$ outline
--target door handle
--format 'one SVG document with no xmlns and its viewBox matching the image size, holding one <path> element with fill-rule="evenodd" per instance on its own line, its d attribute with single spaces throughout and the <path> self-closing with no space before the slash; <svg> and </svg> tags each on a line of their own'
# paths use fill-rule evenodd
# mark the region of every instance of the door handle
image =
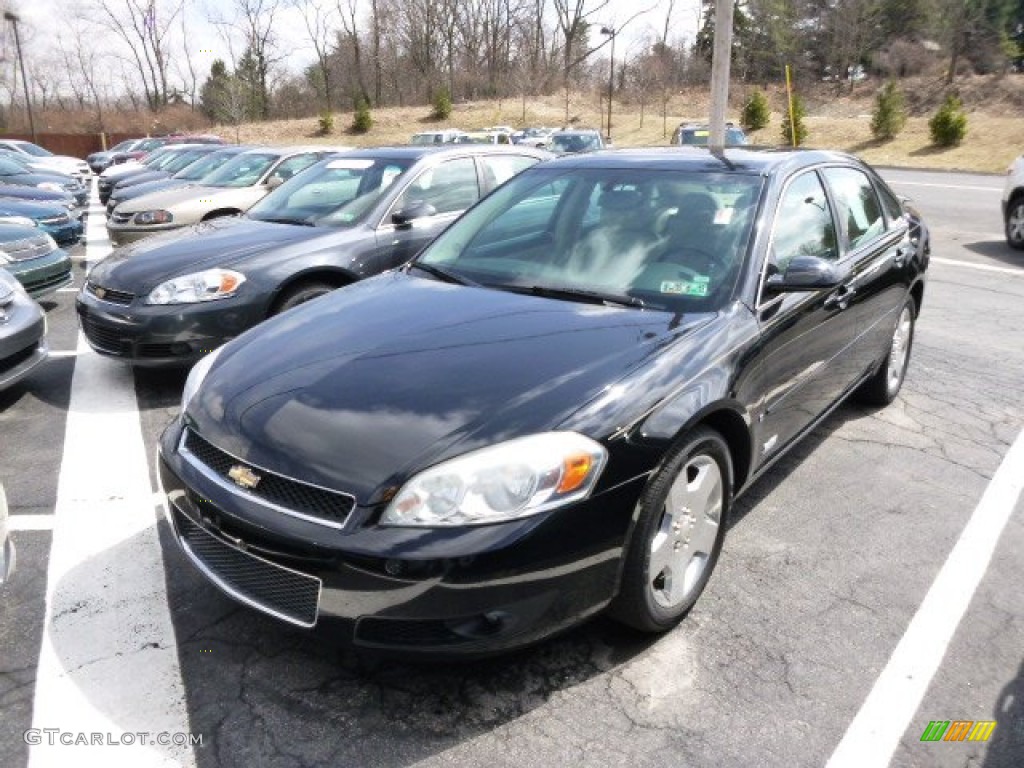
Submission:
<svg viewBox="0 0 1024 768">
<path fill-rule="evenodd" d="M 848 285 L 843 285 L 834 291 L 825 299 L 824 306 L 827 310 L 835 308 L 841 311 L 846 309 L 856 293 L 856 289 Z"/>
<path fill-rule="evenodd" d="M 895 267 L 902 267 L 909 253 L 910 247 L 906 245 L 903 245 L 896 248 L 893 263 Z"/>
</svg>

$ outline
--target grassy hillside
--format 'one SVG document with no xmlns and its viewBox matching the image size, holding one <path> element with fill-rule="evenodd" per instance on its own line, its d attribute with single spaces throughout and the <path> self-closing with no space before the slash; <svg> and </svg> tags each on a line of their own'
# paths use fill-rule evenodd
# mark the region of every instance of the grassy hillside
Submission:
<svg viewBox="0 0 1024 768">
<path fill-rule="evenodd" d="M 819 85 L 812 91 L 802 93 L 808 108 L 808 146 L 841 150 L 854 153 L 874 164 L 1003 173 L 1010 161 L 1024 151 L 1024 75 L 1001 78 L 975 78 L 958 81 L 958 88 L 969 114 L 968 136 L 962 146 L 943 150 L 931 145 L 927 122 L 945 90 L 941 82 L 933 80 L 903 83 L 912 114 L 903 132 L 891 142 L 874 142 L 870 132 L 870 120 L 878 81 L 859 83 L 852 93 L 838 93 L 833 86 Z M 358 146 L 405 144 L 413 132 L 449 126 L 472 130 L 493 124 L 562 126 L 566 121 L 564 98 L 556 95 L 523 102 L 516 100 L 457 103 L 449 120 L 438 122 L 429 118 L 430 106 L 399 107 L 373 110 L 374 128 L 366 134 L 351 133 L 352 112 L 335 113 L 335 132 L 327 137 L 316 135 L 317 120 L 313 117 L 214 128 L 227 138 L 256 143 L 310 143 Z M 613 102 L 612 135 L 616 147 L 665 145 L 678 122 L 707 120 L 707 90 L 695 89 L 672 96 L 664 116 L 659 103 Z M 574 95 L 569 105 L 570 124 L 580 127 L 603 128 L 604 107 L 598 94 Z M 756 144 L 775 145 L 781 143 L 781 121 L 786 97 L 777 87 L 768 91 L 773 110 L 771 124 L 751 137 Z M 751 88 L 733 90 L 731 112 L 736 116 Z"/>
</svg>

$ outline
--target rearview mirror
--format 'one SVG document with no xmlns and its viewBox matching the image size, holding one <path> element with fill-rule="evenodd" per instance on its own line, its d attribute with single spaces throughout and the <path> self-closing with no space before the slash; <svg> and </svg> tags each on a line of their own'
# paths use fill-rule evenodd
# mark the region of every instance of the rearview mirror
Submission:
<svg viewBox="0 0 1024 768">
<path fill-rule="evenodd" d="M 777 273 L 769 275 L 765 283 L 765 294 L 774 295 L 785 292 L 803 292 L 827 289 L 837 287 L 842 281 L 842 272 L 834 262 L 817 256 L 796 256 L 789 263 L 784 273 Z"/>
<path fill-rule="evenodd" d="M 392 214 L 392 223 L 397 227 L 401 228 L 410 226 L 412 222 L 416 219 L 432 216 L 437 214 L 436 208 L 432 205 L 423 201 L 414 201 L 402 209 Z"/>
<path fill-rule="evenodd" d="M 274 174 L 267 179 L 266 184 L 267 187 L 272 190 L 282 185 L 284 180 L 280 175 Z"/>
</svg>

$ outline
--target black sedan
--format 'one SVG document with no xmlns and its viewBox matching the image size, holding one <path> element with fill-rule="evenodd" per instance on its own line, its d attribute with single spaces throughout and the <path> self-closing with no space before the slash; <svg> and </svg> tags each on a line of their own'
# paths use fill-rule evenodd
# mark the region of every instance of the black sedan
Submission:
<svg viewBox="0 0 1024 768">
<path fill-rule="evenodd" d="M 266 318 L 346 284 L 404 263 L 485 193 L 515 173 L 549 156 L 530 148 L 438 145 L 351 151 L 321 162 L 286 182 L 249 210 L 246 217 L 219 218 L 119 248 L 94 268 L 76 302 L 89 345 L 102 354 L 122 358 L 138 365 L 186 365 Z"/>
<path fill-rule="evenodd" d="M 597 153 L 554 161 L 526 170 L 473 208 L 403 269 L 369 279 L 271 320 L 199 362 L 186 382 L 181 414 L 159 441 L 159 471 L 175 536 L 190 560 L 210 581 L 239 601 L 292 624 L 310 628 L 322 618 L 339 618 L 357 646 L 439 656 L 496 652 L 536 641 L 603 610 L 641 631 L 667 631 L 695 604 L 716 565 L 734 499 L 848 394 L 882 405 L 896 398 L 906 373 L 928 258 L 927 231 L 874 172 L 852 157 L 836 153 L 676 149 Z"/>
</svg>

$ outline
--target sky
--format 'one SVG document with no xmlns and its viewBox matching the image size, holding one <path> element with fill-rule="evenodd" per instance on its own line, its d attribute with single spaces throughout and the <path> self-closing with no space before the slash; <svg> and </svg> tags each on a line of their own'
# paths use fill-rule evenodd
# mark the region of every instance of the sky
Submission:
<svg viewBox="0 0 1024 768">
<path fill-rule="evenodd" d="M 611 0 L 606 8 L 590 17 L 594 23 L 621 28 L 616 44 L 616 59 L 634 55 L 643 47 L 645 39 L 651 39 L 660 34 L 669 0 Z M 63 19 L 66 26 L 75 7 L 83 6 L 89 0 L 0 0 L 0 4 L 14 10 L 21 18 L 21 33 L 26 62 L 29 67 L 34 56 L 55 47 L 55 34 L 60 32 L 62 25 L 54 25 L 54 19 Z M 186 21 L 196 72 L 206 72 L 216 58 L 230 60 L 231 56 L 223 37 L 209 20 L 210 15 L 224 14 L 230 6 L 229 0 L 186 0 Z M 290 52 L 283 64 L 289 72 L 298 73 L 314 60 L 314 52 L 308 40 L 300 11 L 293 7 L 279 13 L 275 29 L 281 50 Z M 684 35 L 692 41 L 696 28 L 700 0 L 675 0 L 670 41 Z M 15 55 L 10 25 L 3 25 L 0 71 L 14 66 Z M 109 0 L 117 6 L 125 0 Z M 648 11 L 637 16 L 638 9 Z M 4 79 L 10 78 L 4 70 Z"/>
</svg>

